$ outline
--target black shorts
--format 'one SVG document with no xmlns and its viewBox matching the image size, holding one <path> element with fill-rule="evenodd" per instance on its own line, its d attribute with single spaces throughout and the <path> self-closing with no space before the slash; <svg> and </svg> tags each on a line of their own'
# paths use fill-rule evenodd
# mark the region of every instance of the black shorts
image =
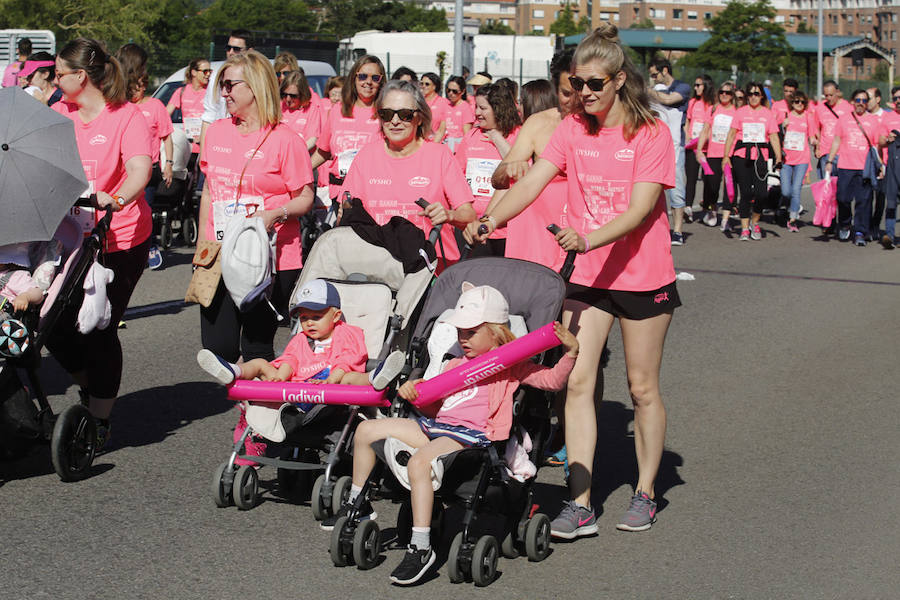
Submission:
<svg viewBox="0 0 900 600">
<path fill-rule="evenodd" d="M 584 303 L 596 307 L 617 317 L 633 320 L 640 320 L 671 312 L 682 304 L 674 281 L 656 290 L 640 292 L 600 289 L 569 283 L 567 290 L 567 299 Z"/>
</svg>

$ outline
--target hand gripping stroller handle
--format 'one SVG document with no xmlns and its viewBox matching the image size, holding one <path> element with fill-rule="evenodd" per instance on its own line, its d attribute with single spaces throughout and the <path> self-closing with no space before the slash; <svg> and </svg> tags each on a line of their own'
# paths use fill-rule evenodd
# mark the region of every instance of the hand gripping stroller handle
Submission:
<svg viewBox="0 0 900 600">
<path fill-rule="evenodd" d="M 86 198 L 79 198 L 74 204 L 74 206 L 89 208 L 104 211 L 104 216 L 98 222 L 92 231 L 92 236 L 97 236 L 98 240 L 104 237 L 106 232 L 109 230 L 113 214 L 113 212 L 110 207 L 100 208 L 97 203 L 97 194 L 92 194 Z"/>
<path fill-rule="evenodd" d="M 432 228 L 429 234 L 428 238 L 428 242 L 435 248 L 440 235 L 443 225 L 443 223 Z M 430 205 L 424 198 L 420 198 L 414 202 L 424 210 Z"/>
<path fill-rule="evenodd" d="M 299 403 L 387 407 L 391 404 L 386 398 L 386 393 L 367 386 L 360 386 L 333 384 L 312 384 L 300 382 L 276 382 L 237 380 L 228 387 L 228 398 L 235 401 L 248 401 L 279 404 L 290 403 Z"/>
<path fill-rule="evenodd" d="M 560 274 L 566 283 L 568 283 L 574 270 L 574 263 L 577 253 L 577 252 L 573 250 L 567 252 L 566 258 L 560 270 Z M 545 228 L 554 236 L 561 231 L 560 227 L 554 223 L 552 223 Z"/>
<path fill-rule="evenodd" d="M 425 381 L 415 385 L 419 397 L 412 403 L 417 407 L 427 405 L 486 379 L 538 354 L 556 346 L 561 343 L 555 333 L 553 323 L 550 323 L 513 341 L 503 345 L 462 365 L 453 368 Z"/>
</svg>

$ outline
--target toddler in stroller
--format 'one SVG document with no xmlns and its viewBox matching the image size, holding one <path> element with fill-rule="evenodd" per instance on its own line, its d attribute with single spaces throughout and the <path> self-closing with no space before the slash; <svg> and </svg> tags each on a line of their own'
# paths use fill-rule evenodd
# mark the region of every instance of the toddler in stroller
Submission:
<svg viewBox="0 0 900 600">
<path fill-rule="evenodd" d="M 468 447 L 483 447 L 508 438 L 513 419 L 513 394 L 521 383 L 545 390 L 559 390 L 564 386 L 578 352 L 578 343 L 573 335 L 558 322 L 554 326 L 554 332 L 566 349 L 566 354 L 551 368 L 529 362 L 520 363 L 444 398 L 434 418 L 422 417 L 417 419 L 397 418 L 372 420 L 359 424 L 354 443 L 353 479 L 348 500 L 334 518 L 323 523 L 323 528 L 343 526 L 349 515 L 360 521 L 371 518 L 373 511 L 368 501 L 356 502 L 376 463 L 376 454 L 371 443 L 391 437 L 415 449 L 407 464 L 412 511 L 412 534 L 408 549 L 401 563 L 391 574 L 391 581 L 400 584 L 416 583 L 435 562 L 435 553 L 431 546 L 431 526 L 435 489 L 432 476 L 432 460 Z M 466 363 L 516 338 L 508 327 L 509 309 L 507 301 L 497 289 L 486 285 L 476 286 L 464 281 L 461 294 L 453 312 L 442 320 L 456 328 L 458 342 L 464 356 L 452 360 L 444 367 L 445 371 Z M 406 401 L 413 402 L 419 397 L 416 386 L 422 379 L 410 379 L 402 385 L 397 394 Z"/>
</svg>

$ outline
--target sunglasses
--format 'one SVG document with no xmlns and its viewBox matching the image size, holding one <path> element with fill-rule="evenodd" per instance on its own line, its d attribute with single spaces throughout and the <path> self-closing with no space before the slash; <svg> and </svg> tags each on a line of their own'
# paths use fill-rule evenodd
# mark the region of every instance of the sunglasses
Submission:
<svg viewBox="0 0 900 600">
<path fill-rule="evenodd" d="M 213 71 L 211 68 L 209 69 L 198 69 L 197 71 L 207 75 L 211 74 Z"/>
<path fill-rule="evenodd" d="M 794 100 L 793 102 L 792 100 L 792 105 L 801 105 L 805 106 L 806 104 L 804 101 L 800 100 Z"/>
<path fill-rule="evenodd" d="M 858 104 L 863 104 L 868 102 L 868 99 L 866 98 L 854 98 L 853 101 Z"/>
<path fill-rule="evenodd" d="M 278 71 L 276 72 L 276 76 L 279 80 L 280 79 L 288 74 L 291 71 Z"/>
<path fill-rule="evenodd" d="M 894 102 L 900 102 L 900 96 L 895 96 L 892 98 Z"/>
<path fill-rule="evenodd" d="M 386 108 L 377 109 L 377 113 L 380 119 L 384 122 L 391 122 L 396 114 L 402 122 L 411 122 L 418 111 L 417 109 L 412 109 L 406 108 L 397 110 Z"/>
<path fill-rule="evenodd" d="M 281 94 L 281 98 L 284 99 L 299 99 L 300 97 L 299 93 L 297 94 L 282 92 Z"/>
<path fill-rule="evenodd" d="M 695 83 L 694 86 L 695 88 L 699 87 L 703 87 L 703 84 L 701 83 Z"/>
<path fill-rule="evenodd" d="M 731 90 L 719 90 L 718 94 L 719 93 L 721 95 L 727 95 L 729 96 L 734 95 L 734 92 Z"/>
<path fill-rule="evenodd" d="M 220 83 L 220 88 L 227 93 L 231 93 L 234 86 L 240 83 L 244 83 L 244 80 L 233 80 L 223 79 Z"/>
<path fill-rule="evenodd" d="M 226 52 L 227 52 L 231 51 L 241 53 L 239 52 L 243 52 L 247 49 L 244 47 L 240 47 L 226 44 L 225 47 Z"/>
<path fill-rule="evenodd" d="M 457 89 L 447 88 L 446 91 L 447 94 L 460 94 L 461 92 L 461 90 Z"/>
<path fill-rule="evenodd" d="M 356 77 L 358 82 L 364 82 L 371 78 L 374 83 L 379 83 L 383 77 L 381 75 L 377 74 L 357 73 Z"/>
<path fill-rule="evenodd" d="M 763 95 L 762 92 L 756 91 L 750 91 L 752 92 L 748 92 L 747 95 L 749 97 L 760 97 Z"/>
<path fill-rule="evenodd" d="M 586 85 L 592 92 L 601 92 L 603 89 L 605 84 L 611 80 L 613 76 L 610 76 L 604 79 L 592 78 L 586 81 L 576 76 L 570 76 L 569 81 L 573 89 L 577 92 L 581 92 Z"/>
</svg>

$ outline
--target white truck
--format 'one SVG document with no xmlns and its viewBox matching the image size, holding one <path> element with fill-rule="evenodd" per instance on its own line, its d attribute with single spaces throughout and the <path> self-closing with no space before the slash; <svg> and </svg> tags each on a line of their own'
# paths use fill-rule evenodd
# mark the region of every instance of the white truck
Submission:
<svg viewBox="0 0 900 600">
<path fill-rule="evenodd" d="M 32 53 L 42 51 L 48 52 L 51 54 L 56 54 L 56 41 L 54 32 L 47 30 L 4 29 L 0 31 L 0 73 L 2 73 L 10 62 L 18 61 L 17 52 L 17 45 L 19 41 L 24 38 L 28 38 L 32 43 Z"/>
</svg>

